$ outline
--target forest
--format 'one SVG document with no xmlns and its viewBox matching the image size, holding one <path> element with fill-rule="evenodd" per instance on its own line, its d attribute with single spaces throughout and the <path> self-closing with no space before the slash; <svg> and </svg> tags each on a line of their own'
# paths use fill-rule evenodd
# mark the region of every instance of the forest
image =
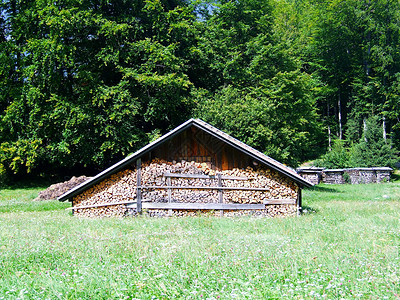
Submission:
<svg viewBox="0 0 400 300">
<path fill-rule="evenodd" d="M 28 175 L 50 175 L 97 171 L 132 153 L 191 117 L 200 118 L 266 154 L 292 167 L 311 160 L 328 167 L 369 166 L 394 166 L 400 146 L 400 2 L 395 0 L 110 0 L 1 0 L 0 10 L 0 181 Z"/>
</svg>

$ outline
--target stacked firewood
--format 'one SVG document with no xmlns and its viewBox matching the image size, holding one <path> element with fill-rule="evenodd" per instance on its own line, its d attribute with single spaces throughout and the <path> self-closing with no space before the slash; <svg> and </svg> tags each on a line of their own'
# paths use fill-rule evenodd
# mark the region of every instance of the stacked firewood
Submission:
<svg viewBox="0 0 400 300">
<path fill-rule="evenodd" d="M 223 180 L 223 186 L 232 187 L 230 186 L 241 187 L 266 188 L 270 191 L 224 191 L 224 198 L 229 199 L 230 202 L 239 203 L 263 203 L 264 200 L 273 199 L 296 199 L 297 195 L 297 187 L 278 173 L 274 171 L 265 168 L 259 167 L 256 169 L 249 167 L 244 170 L 238 169 L 229 170 L 221 172 L 225 175 L 242 177 L 246 177 L 249 179 L 245 181 L 239 180 Z"/>
<path fill-rule="evenodd" d="M 123 202 L 136 201 L 136 170 L 132 170 L 126 169 L 126 170 L 119 172 L 104 180 L 80 194 L 74 197 L 73 200 L 74 215 L 81 217 L 119 216 L 122 216 L 126 214 L 126 206 L 120 204 L 95 207 L 86 207 L 88 206 L 94 206 L 98 205 Z M 79 207 L 85 207 L 81 209 L 76 209 Z"/>
<path fill-rule="evenodd" d="M 205 175 L 207 169 L 209 169 L 207 165 L 194 162 L 188 162 L 184 161 L 176 163 L 167 162 L 159 159 L 155 159 L 150 163 L 144 164 L 142 168 L 142 186 L 168 186 L 169 184 L 172 186 L 195 186 L 193 187 L 217 186 L 217 180 L 213 179 L 183 178 L 177 178 L 171 177 L 169 182 L 167 177 L 163 176 L 166 173 L 189 174 L 194 175 Z M 216 201 L 218 193 L 216 190 L 190 189 L 171 189 L 171 198 L 176 202 L 192 202 L 211 203 Z M 168 189 L 146 188 L 142 189 L 142 198 L 152 202 L 168 202 Z"/>
<path fill-rule="evenodd" d="M 211 168 L 209 164 L 183 161 L 179 162 L 169 162 L 158 159 L 142 163 L 140 184 L 143 202 L 168 202 L 170 197 L 172 202 L 191 203 L 219 203 L 219 198 L 218 183 L 219 183 L 217 175 L 235 177 L 221 180 L 221 187 L 238 187 L 268 189 L 263 191 L 243 190 L 223 190 L 223 203 L 260 204 L 269 199 L 293 199 L 293 203 L 297 197 L 298 187 L 286 178 L 274 171 L 259 166 L 255 168 L 225 170 L 217 172 Z M 74 209 L 75 215 L 87 217 L 108 216 L 114 215 L 119 216 L 125 215 L 127 210 L 121 202 L 135 202 L 137 190 L 137 170 L 126 169 L 115 174 L 77 196 L 73 200 L 74 208 L 84 207 L 80 209 Z M 275 216 L 294 214 L 297 209 L 296 205 L 266 205 L 266 209 L 258 211 L 247 211 L 243 210 L 226 212 L 223 215 L 244 215 L 249 214 Z M 168 173 L 198 175 L 207 175 L 211 178 L 186 178 L 164 176 Z M 151 216 L 166 216 L 171 215 L 170 211 L 163 209 L 157 210 L 153 209 L 146 212 Z M 200 211 L 191 211 L 173 210 L 173 216 L 196 215 Z M 184 187 L 194 187 L 187 189 L 172 188 L 168 191 L 165 186 Z M 214 189 L 200 189 L 200 187 L 214 187 Z M 104 204 L 108 206 L 96 207 L 89 207 Z M 219 210 L 215 214 L 220 215 Z"/>
<path fill-rule="evenodd" d="M 220 172 L 222 176 L 232 176 L 246 178 L 248 180 L 238 180 L 226 179 L 222 180 L 222 187 L 268 188 L 268 191 L 223 190 L 224 203 L 263 203 L 264 200 L 273 199 L 296 199 L 297 195 L 297 188 L 294 184 L 278 173 L 265 168 L 258 167 L 257 170 L 249 167 L 245 170 L 239 169 L 227 170 Z M 216 172 L 210 168 L 208 164 L 204 163 L 189 162 L 183 161 L 175 164 L 156 159 L 144 167 L 142 171 L 142 186 L 167 186 L 168 182 L 163 173 L 193 174 L 214 176 L 215 177 L 209 179 L 187 178 L 171 178 L 171 185 L 177 187 L 181 186 L 218 187 L 218 181 L 215 176 Z M 171 189 L 171 198 L 176 202 L 190 202 L 213 203 L 218 202 L 218 190 L 214 189 L 207 190 L 194 188 L 192 189 Z M 153 202 L 168 202 L 168 190 L 154 188 L 154 189 L 143 189 L 143 199 L 148 199 Z"/>
<path fill-rule="evenodd" d="M 268 205 L 270 206 L 266 206 L 266 212 L 269 216 L 274 217 L 280 217 L 293 216 L 297 215 L 298 211 L 298 209 L 297 205 Z"/>
<path fill-rule="evenodd" d="M 127 210 L 125 205 L 118 205 L 99 207 L 86 208 L 78 209 L 74 210 L 74 215 L 79 217 L 90 218 L 111 217 L 122 217 L 126 216 Z"/>
</svg>

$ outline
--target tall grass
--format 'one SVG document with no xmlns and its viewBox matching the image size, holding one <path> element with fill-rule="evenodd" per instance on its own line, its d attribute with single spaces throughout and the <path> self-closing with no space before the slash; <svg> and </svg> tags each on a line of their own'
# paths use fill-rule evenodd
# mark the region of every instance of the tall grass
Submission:
<svg viewBox="0 0 400 300">
<path fill-rule="evenodd" d="M 324 185 L 304 191 L 304 204 L 307 212 L 303 216 L 283 219 L 217 218 L 206 216 L 190 218 L 170 218 L 162 219 L 141 217 L 120 219 L 77 219 L 64 210 L 67 205 L 53 201 L 31 204 L 38 190 L 0 190 L 0 299 L 172 299 L 220 299 L 311 298 L 346 299 L 351 298 L 394 299 L 400 297 L 400 183 L 390 183 L 381 185 L 335 186 Z"/>
</svg>

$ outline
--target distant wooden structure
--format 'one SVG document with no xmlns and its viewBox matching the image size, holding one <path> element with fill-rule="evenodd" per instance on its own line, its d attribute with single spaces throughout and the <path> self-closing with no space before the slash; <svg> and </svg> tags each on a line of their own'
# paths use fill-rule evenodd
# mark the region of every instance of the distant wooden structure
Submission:
<svg viewBox="0 0 400 300">
<path fill-rule="evenodd" d="M 192 215 L 199 211 L 212 211 L 217 215 L 233 215 L 252 214 L 266 216 L 296 215 L 301 207 L 301 187 L 313 185 L 297 174 L 295 170 L 289 168 L 208 124 L 198 119 L 190 119 L 172 131 L 84 183 L 59 197 L 60 201 L 70 200 L 73 204 L 72 209 L 76 215 L 87 216 L 118 216 L 145 212 L 152 216 Z"/>
<path fill-rule="evenodd" d="M 302 168 L 298 168 L 297 171 L 299 175 L 306 179 L 315 185 L 320 183 L 333 184 L 352 184 L 375 183 L 389 182 L 390 180 L 391 173 L 393 169 L 386 167 L 360 168 L 332 169 L 328 169 L 312 167 L 304 167 Z"/>
<path fill-rule="evenodd" d="M 321 182 L 322 178 L 322 172 L 324 169 L 325 168 L 313 167 L 305 167 L 303 168 L 298 168 L 297 171 L 300 176 L 307 180 L 314 185 L 318 184 Z"/>
</svg>

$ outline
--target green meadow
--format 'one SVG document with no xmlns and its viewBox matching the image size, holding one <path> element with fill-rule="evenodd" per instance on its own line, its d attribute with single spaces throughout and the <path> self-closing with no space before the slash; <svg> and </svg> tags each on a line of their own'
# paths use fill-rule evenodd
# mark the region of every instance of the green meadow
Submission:
<svg viewBox="0 0 400 300">
<path fill-rule="evenodd" d="M 191 218 L 157 218 L 139 217 L 135 218 L 81 219 L 74 217 L 66 209 L 71 204 L 54 201 L 32 202 L 43 187 L 4 189 L 0 190 L 0 299 L 266 299 L 270 298 L 303 299 L 395 299 L 400 297 L 400 182 L 383 184 L 357 185 L 322 185 L 303 191 L 304 214 L 300 217 L 277 219 L 255 218 L 218 218 L 205 215 Z"/>
</svg>

